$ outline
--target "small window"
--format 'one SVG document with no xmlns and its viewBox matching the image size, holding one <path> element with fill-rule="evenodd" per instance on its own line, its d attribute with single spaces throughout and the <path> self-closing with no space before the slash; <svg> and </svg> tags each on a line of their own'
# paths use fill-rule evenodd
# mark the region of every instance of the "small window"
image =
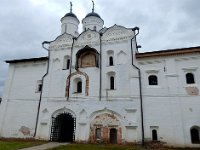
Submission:
<svg viewBox="0 0 200 150">
<path fill-rule="evenodd" d="M 195 83 L 194 76 L 192 73 L 187 73 L 186 76 L 186 83 L 189 84 L 194 84 Z"/>
<path fill-rule="evenodd" d="M 39 84 L 38 87 L 38 91 L 41 92 L 42 90 L 42 84 Z"/>
<path fill-rule="evenodd" d="M 152 139 L 153 141 L 157 141 L 158 140 L 157 131 L 158 130 L 153 129 L 152 132 Z"/>
<path fill-rule="evenodd" d="M 70 69 L 70 62 L 71 64 L 70 60 L 70 56 L 69 55 L 65 55 L 67 56 L 64 56 L 63 63 L 63 70 L 65 70 Z"/>
<path fill-rule="evenodd" d="M 66 69 L 69 69 L 70 67 L 70 59 L 67 59 L 67 65 Z"/>
<path fill-rule="evenodd" d="M 94 30 L 96 31 L 96 26 L 94 26 Z"/>
<path fill-rule="evenodd" d="M 38 80 L 36 84 L 36 92 L 41 92 L 42 90 L 42 80 Z"/>
<path fill-rule="evenodd" d="M 96 136 L 96 140 L 102 139 L 101 138 L 101 129 L 100 128 L 96 128 L 95 134 Z"/>
<path fill-rule="evenodd" d="M 148 77 L 149 83 L 149 85 L 158 85 L 158 80 L 156 75 L 151 75 Z"/>
<path fill-rule="evenodd" d="M 110 78 L 110 89 L 113 90 L 114 90 L 115 86 L 114 85 L 114 77 L 112 75 Z"/>
<path fill-rule="evenodd" d="M 80 82 L 77 82 L 77 93 L 82 93 L 82 81 L 78 81 Z"/>
<path fill-rule="evenodd" d="M 109 58 L 109 66 L 113 66 L 114 65 L 113 61 L 113 57 L 111 55 Z"/>
<path fill-rule="evenodd" d="M 199 130 L 195 128 L 194 128 L 190 130 L 191 134 L 191 141 L 193 144 L 197 144 L 200 143 L 199 132 Z"/>
</svg>

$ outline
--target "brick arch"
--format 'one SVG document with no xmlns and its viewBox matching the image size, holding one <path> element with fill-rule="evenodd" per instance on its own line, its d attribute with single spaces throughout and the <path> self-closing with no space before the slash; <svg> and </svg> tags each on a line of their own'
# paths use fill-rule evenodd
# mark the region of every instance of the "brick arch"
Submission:
<svg viewBox="0 0 200 150">
<path fill-rule="evenodd" d="M 96 130 L 99 129 L 100 129 L 100 141 L 102 142 L 109 143 L 110 141 L 110 130 L 112 129 L 116 129 L 117 131 L 117 143 L 120 144 L 122 143 L 122 123 L 123 117 L 118 113 L 112 110 L 105 107 L 104 109 L 100 110 L 98 110 L 92 113 L 89 118 L 90 118 L 90 130 L 89 139 L 91 143 L 95 143 L 98 142 L 96 136 Z"/>
<path fill-rule="evenodd" d="M 66 86 L 66 91 L 65 96 L 68 97 L 69 97 L 69 93 L 70 83 L 70 78 L 78 74 L 81 75 L 83 75 L 84 76 L 86 80 L 85 87 L 85 96 L 88 96 L 89 92 L 89 77 L 86 73 L 82 72 L 79 70 L 78 71 L 73 73 L 67 77 Z"/>
<path fill-rule="evenodd" d="M 91 143 L 95 143 L 99 141 L 99 140 L 105 143 L 112 143 L 111 139 L 112 139 L 110 132 L 113 130 L 116 130 L 116 138 L 115 136 L 116 141 L 115 142 L 119 144 L 123 143 L 122 142 L 122 130 L 121 121 L 114 113 L 110 113 L 106 112 L 101 114 L 96 115 L 94 119 L 90 122 L 90 132 L 89 139 Z M 97 139 L 96 131 L 97 129 L 100 130 L 100 134 L 99 134 L 100 139 Z"/>
</svg>

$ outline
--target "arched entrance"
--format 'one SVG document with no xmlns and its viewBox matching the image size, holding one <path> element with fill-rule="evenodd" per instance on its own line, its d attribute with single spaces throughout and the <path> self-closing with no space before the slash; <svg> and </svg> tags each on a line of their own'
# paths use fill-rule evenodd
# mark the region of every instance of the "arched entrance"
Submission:
<svg viewBox="0 0 200 150">
<path fill-rule="evenodd" d="M 50 139 L 51 141 L 64 142 L 73 142 L 74 140 L 75 124 L 75 118 L 69 113 L 62 113 L 55 117 L 52 117 L 52 121 L 51 134 Z"/>
<path fill-rule="evenodd" d="M 190 133 L 191 131 L 191 142 L 195 144 L 196 143 L 200 143 L 200 140 L 199 133 L 198 129 L 194 128 L 192 129 L 191 129 Z"/>
<path fill-rule="evenodd" d="M 116 144 L 117 142 L 117 130 L 115 128 L 111 128 L 110 131 L 110 143 L 112 144 Z"/>
<path fill-rule="evenodd" d="M 152 129 L 152 139 L 153 141 L 157 141 L 158 139 L 157 132 L 158 131 L 154 129 L 153 131 Z"/>
</svg>

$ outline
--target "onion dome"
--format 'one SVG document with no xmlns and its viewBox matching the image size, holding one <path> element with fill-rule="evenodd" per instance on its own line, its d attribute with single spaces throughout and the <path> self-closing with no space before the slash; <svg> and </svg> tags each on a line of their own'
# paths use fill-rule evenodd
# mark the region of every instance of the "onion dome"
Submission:
<svg viewBox="0 0 200 150">
<path fill-rule="evenodd" d="M 65 15 L 65 16 L 61 18 L 61 24 L 62 22 L 61 29 L 61 34 L 66 33 L 70 34 L 74 36 L 76 36 L 78 32 L 78 29 L 79 21 L 77 17 L 72 11 L 72 2 L 70 2 L 70 12 L 66 14 Z"/>
<path fill-rule="evenodd" d="M 92 12 L 88 13 L 85 18 L 84 17 L 82 21 L 83 27 L 83 31 L 86 31 L 88 29 L 92 30 L 99 31 L 103 28 L 104 21 L 103 20 L 100 16 L 100 15 L 94 12 L 94 4 L 93 0 L 92 1 L 93 5 Z"/>
<path fill-rule="evenodd" d="M 88 17 L 92 16 L 96 17 L 101 18 L 99 14 L 95 13 L 93 10 L 91 13 L 87 14 L 85 18 Z"/>
</svg>

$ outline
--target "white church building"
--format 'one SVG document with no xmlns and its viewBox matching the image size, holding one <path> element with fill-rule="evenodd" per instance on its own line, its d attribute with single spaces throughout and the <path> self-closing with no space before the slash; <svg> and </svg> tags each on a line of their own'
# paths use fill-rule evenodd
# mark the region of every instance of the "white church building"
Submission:
<svg viewBox="0 0 200 150">
<path fill-rule="evenodd" d="M 125 143 L 142 143 L 146 141 L 160 141 L 170 146 L 185 147 L 200 147 L 200 97 L 199 93 L 200 83 L 200 47 L 195 47 L 164 50 L 140 53 L 138 49 L 136 38 L 139 33 L 139 27 L 129 28 L 117 25 L 114 25 L 108 28 L 103 27 L 104 21 L 99 14 L 95 13 L 93 8 L 92 12 L 88 14 L 82 21 L 83 31 L 78 34 L 78 26 L 80 22 L 72 10 L 61 18 L 61 34 L 54 41 L 46 41 L 42 43 L 43 47 L 48 53 L 47 57 L 13 60 L 7 60 L 6 63 L 10 63 L 1 104 L 0 105 L 0 137 L 11 138 L 32 138 L 63 142 L 89 142 L 94 143 L 98 142 L 124 144 Z"/>
</svg>

